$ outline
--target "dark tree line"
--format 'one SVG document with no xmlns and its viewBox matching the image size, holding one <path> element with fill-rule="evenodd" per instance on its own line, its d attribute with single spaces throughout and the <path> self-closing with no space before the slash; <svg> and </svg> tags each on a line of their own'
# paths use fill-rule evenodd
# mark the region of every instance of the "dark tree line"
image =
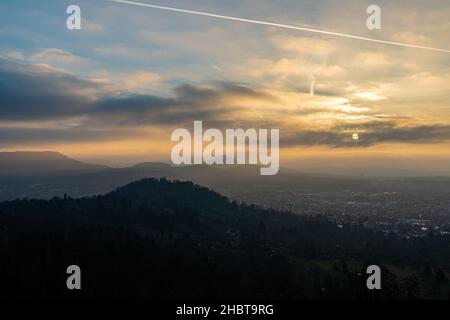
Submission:
<svg viewBox="0 0 450 320">
<path fill-rule="evenodd" d="M 368 230 L 356 224 L 349 224 L 341 229 L 323 217 L 306 217 L 232 202 L 216 193 L 187 182 L 171 182 L 164 179 L 146 179 L 128 185 L 106 195 L 89 198 L 73 199 L 67 196 L 50 200 L 19 200 L 0 203 L 0 298 L 71 298 L 195 299 L 200 298 L 302 299 L 450 299 L 450 286 L 448 279 L 450 268 L 450 237 L 432 235 L 416 239 L 405 239 Z M 66 290 L 66 267 L 74 263 L 82 268 L 82 290 L 77 292 Z M 382 290 L 375 292 L 366 289 L 366 266 L 376 264 L 382 267 Z"/>
</svg>

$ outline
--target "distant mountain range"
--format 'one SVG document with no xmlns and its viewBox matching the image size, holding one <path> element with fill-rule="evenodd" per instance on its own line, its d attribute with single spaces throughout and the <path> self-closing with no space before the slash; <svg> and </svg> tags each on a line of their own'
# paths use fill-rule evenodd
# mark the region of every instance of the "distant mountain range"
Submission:
<svg viewBox="0 0 450 320">
<path fill-rule="evenodd" d="M 191 181 L 207 187 L 236 200 L 250 202 L 286 210 L 286 202 L 295 201 L 297 194 L 342 192 L 346 190 L 361 191 L 403 191 L 423 193 L 430 192 L 450 192 L 450 178 L 413 178 L 382 180 L 315 174 L 307 174 L 283 168 L 277 176 L 260 176 L 258 167 L 252 166 L 194 166 L 176 167 L 163 163 L 141 163 L 134 166 L 123 168 L 111 168 L 106 166 L 94 165 L 77 161 L 57 152 L 0 152 L 0 200 L 9 200 L 17 198 L 41 198 L 45 199 L 66 194 L 72 197 L 82 197 L 107 193 L 122 185 L 147 177 L 165 177 L 172 180 Z"/>
<path fill-rule="evenodd" d="M 17 174 L 29 174 L 52 173 L 64 172 L 85 171 L 91 171 L 105 169 L 108 167 L 84 163 L 70 158 L 60 153 L 47 151 L 48 152 L 0 152 L 0 175 Z"/>
<path fill-rule="evenodd" d="M 303 186 L 307 190 L 333 190 L 343 188 L 354 188 L 363 184 L 362 180 L 313 175 L 306 175 L 283 169 L 277 176 L 271 177 L 260 176 L 258 167 L 248 166 L 197 166 L 175 167 L 168 164 L 148 162 L 125 168 L 112 168 L 105 166 L 92 165 L 77 161 L 56 152 L 5 152 L 0 154 L 0 200 L 4 200 L 27 197 L 32 198 L 48 198 L 68 194 L 73 197 L 91 196 L 108 192 L 121 185 L 147 177 L 164 177 L 175 180 L 192 181 L 231 196 L 256 189 L 275 188 L 283 186 Z"/>
</svg>

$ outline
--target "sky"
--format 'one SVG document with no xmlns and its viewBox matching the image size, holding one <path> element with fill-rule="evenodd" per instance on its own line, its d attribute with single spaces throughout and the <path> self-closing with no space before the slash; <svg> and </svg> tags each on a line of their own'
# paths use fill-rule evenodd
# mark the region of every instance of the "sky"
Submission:
<svg viewBox="0 0 450 320">
<path fill-rule="evenodd" d="M 123 166 L 145 161 L 170 161 L 171 148 L 170 133 L 177 128 L 193 129 L 193 120 L 202 120 L 204 128 L 280 128 L 281 165 L 299 169 L 360 168 L 367 170 L 389 167 L 406 168 L 415 171 L 450 172 L 450 53 L 389 45 L 308 32 L 115 3 L 106 0 L 36 1 L 17 1 L 0 2 L 0 150 L 55 150 L 80 160 Z M 358 36 L 450 50 L 450 1 L 323 0 L 242 0 L 146 1 L 152 4 L 349 34 Z M 66 8 L 73 3 L 81 7 L 82 30 L 66 29 Z M 382 30 L 368 30 L 366 7 L 376 3 L 381 9 Z M 351 137 L 356 133 L 360 136 L 357 141 Z"/>
</svg>

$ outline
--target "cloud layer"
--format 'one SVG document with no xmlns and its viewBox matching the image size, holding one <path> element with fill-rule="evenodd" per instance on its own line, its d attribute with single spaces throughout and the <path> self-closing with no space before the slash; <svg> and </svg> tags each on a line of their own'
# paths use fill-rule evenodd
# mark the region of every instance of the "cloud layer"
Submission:
<svg viewBox="0 0 450 320">
<path fill-rule="evenodd" d="M 325 94 L 305 92 L 289 92 L 250 87 L 229 82 L 218 82 L 203 86 L 189 84 L 177 85 L 168 96 L 142 94 L 123 90 L 109 82 L 96 79 L 85 79 L 45 65 L 26 64 L 0 58 L 0 97 L 1 101 L 0 116 L 0 146 L 21 145 L 35 145 L 52 142 L 57 143 L 111 141 L 145 136 L 145 129 L 156 128 L 168 135 L 174 127 L 191 127 L 194 120 L 202 120 L 208 127 L 229 128 L 239 127 L 281 128 L 281 147 L 308 146 L 325 146 L 334 148 L 349 147 L 360 148 L 389 143 L 406 143 L 411 144 L 438 143 L 450 140 L 450 124 L 434 122 L 426 123 L 409 117 L 400 117 L 380 112 L 373 103 L 384 99 L 380 95 L 363 93 L 346 98 Z M 361 138 L 355 142 L 352 138 L 352 133 L 358 133 Z"/>
</svg>

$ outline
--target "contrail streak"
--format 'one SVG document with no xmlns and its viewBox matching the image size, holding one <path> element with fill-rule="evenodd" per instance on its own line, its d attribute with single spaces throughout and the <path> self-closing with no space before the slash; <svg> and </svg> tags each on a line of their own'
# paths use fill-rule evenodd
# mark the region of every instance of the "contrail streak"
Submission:
<svg viewBox="0 0 450 320">
<path fill-rule="evenodd" d="M 163 10 L 190 14 L 210 17 L 234 21 L 263 25 L 282 28 L 296 30 L 341 37 L 366 41 L 391 45 L 434 51 L 439 52 L 450 53 L 450 50 L 431 47 L 398 42 L 395 42 L 370 38 L 357 36 L 343 33 L 321 30 L 290 25 L 243 18 L 229 16 L 210 13 L 206 12 L 175 8 L 150 4 L 124 0 L 105 0 L 112 2 L 144 7 Z"/>
</svg>

